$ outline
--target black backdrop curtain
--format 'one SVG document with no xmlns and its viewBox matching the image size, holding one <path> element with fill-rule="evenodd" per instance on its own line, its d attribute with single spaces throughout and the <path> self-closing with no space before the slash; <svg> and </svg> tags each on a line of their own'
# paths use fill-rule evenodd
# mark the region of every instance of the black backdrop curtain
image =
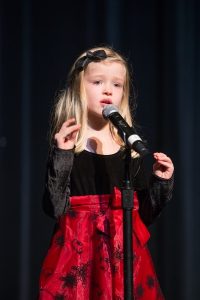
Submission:
<svg viewBox="0 0 200 300">
<path fill-rule="evenodd" d="M 163 0 L 137 1 L 119 0 L 95 1 L 91 0 L 69 1 L 43 1 L 33 0 L 10 1 L 1 0 L 0 5 L 0 162 L 1 206 L 0 212 L 1 244 L 0 248 L 1 266 L 0 295 L 1 299 L 29 300 L 36 299 L 38 284 L 38 278 L 42 260 L 48 247 L 54 223 L 41 211 L 41 200 L 44 180 L 45 164 L 48 145 L 47 136 L 49 116 L 56 92 L 64 86 L 67 73 L 71 64 L 80 52 L 94 45 L 108 44 L 121 51 L 133 65 L 134 81 L 138 96 L 137 100 L 138 104 L 136 118 L 142 129 L 143 135 L 147 138 L 152 151 L 164 151 L 173 158 L 176 170 L 175 190 L 173 199 L 156 223 L 151 228 L 152 235 L 150 246 L 162 287 L 167 299 L 199 300 L 200 239 L 199 234 L 200 221 L 199 216 L 200 204 L 198 192 L 199 180 L 198 176 L 199 166 L 199 129 L 200 43 L 199 39 L 200 21 L 200 5 L 198 0 Z"/>
</svg>

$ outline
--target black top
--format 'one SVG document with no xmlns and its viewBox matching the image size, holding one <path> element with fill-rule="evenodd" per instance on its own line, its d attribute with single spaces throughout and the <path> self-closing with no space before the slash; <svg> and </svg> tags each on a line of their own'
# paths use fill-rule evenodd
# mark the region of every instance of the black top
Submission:
<svg viewBox="0 0 200 300">
<path fill-rule="evenodd" d="M 121 188 L 123 184 L 124 180 L 125 168 L 125 152 L 120 150 L 117 153 L 109 155 L 102 155 L 85 151 L 84 151 L 79 154 L 75 154 L 75 157 L 73 165 L 71 174 L 70 187 L 71 195 L 84 195 L 105 194 L 109 194 L 113 192 L 113 187 L 117 187 Z M 141 158 L 131 159 L 131 163 L 130 167 L 132 183 L 134 185 L 134 189 L 141 189 L 147 187 L 147 179 L 141 167 Z"/>
<path fill-rule="evenodd" d="M 123 183 L 125 168 L 125 153 L 121 150 L 114 154 L 108 155 L 101 155 L 89 152 L 85 150 L 78 154 L 74 154 L 74 150 L 64 150 L 53 147 L 50 152 L 48 160 L 47 167 L 45 190 L 43 200 L 43 206 L 46 213 L 51 216 L 57 218 L 67 211 L 69 204 L 69 197 L 83 195 L 106 194 L 110 194 L 115 186 L 120 188 Z M 141 217 L 146 225 L 150 225 L 160 213 L 166 203 L 170 200 L 173 187 L 173 177 L 168 180 L 152 175 L 148 179 L 143 168 L 141 158 L 133 158 L 130 164 L 131 178 L 134 189 L 138 193 L 139 205 L 139 212 Z"/>
</svg>

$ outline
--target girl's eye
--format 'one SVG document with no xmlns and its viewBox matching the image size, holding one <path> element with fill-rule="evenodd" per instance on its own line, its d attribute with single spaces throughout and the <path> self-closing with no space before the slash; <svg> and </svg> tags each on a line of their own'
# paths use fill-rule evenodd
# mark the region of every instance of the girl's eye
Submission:
<svg viewBox="0 0 200 300">
<path fill-rule="evenodd" d="M 99 80 L 97 80 L 93 82 L 93 84 L 98 85 L 102 82 Z"/>
<path fill-rule="evenodd" d="M 122 87 L 122 84 L 120 83 L 114 83 L 114 86 L 117 87 Z"/>
</svg>

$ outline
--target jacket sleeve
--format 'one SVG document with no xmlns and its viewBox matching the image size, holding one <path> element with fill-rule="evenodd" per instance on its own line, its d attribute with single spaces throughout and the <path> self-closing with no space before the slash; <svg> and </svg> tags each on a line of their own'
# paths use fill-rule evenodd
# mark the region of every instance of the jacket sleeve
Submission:
<svg viewBox="0 0 200 300">
<path fill-rule="evenodd" d="M 66 212 L 68 206 L 70 193 L 70 187 L 69 189 L 70 181 L 70 177 L 71 171 L 73 164 L 74 154 L 74 150 L 64 150 L 54 147 L 50 150 L 47 163 L 44 192 L 43 197 L 43 209 L 46 214 L 53 218 L 57 218 Z"/>
<path fill-rule="evenodd" d="M 157 217 L 158 217 L 165 206 L 170 200 L 172 196 L 174 178 L 174 174 L 170 179 L 163 179 L 158 177 L 154 175 L 152 175 L 150 179 L 149 186 L 149 188 L 138 191 L 139 203 L 139 212 L 142 219 L 144 223 L 148 226 L 154 222 Z"/>
<path fill-rule="evenodd" d="M 144 223 L 148 226 L 154 222 L 157 217 L 158 217 L 165 206 L 170 200 L 172 196 L 174 181 L 174 173 L 170 179 L 164 179 L 153 174 L 147 176 L 144 168 L 141 164 L 139 171 L 136 176 L 136 188 L 139 201 L 139 212 L 142 219 Z"/>
</svg>

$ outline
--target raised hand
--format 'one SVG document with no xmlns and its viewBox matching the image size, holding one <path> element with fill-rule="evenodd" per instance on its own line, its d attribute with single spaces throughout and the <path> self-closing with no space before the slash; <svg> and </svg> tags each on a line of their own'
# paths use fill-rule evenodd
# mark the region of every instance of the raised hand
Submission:
<svg viewBox="0 0 200 300">
<path fill-rule="evenodd" d="M 156 161 L 153 166 L 153 170 L 154 174 L 164 179 L 170 179 L 174 171 L 174 166 L 171 159 L 165 154 L 163 153 L 159 153 L 157 152 L 153 154 L 153 155 Z"/>
<path fill-rule="evenodd" d="M 74 118 L 71 118 L 62 124 L 62 125 L 59 132 L 55 134 L 54 138 L 57 144 L 57 146 L 58 148 L 66 150 L 73 149 L 75 144 L 77 135 L 81 125 L 77 124 L 76 123 Z"/>
</svg>

